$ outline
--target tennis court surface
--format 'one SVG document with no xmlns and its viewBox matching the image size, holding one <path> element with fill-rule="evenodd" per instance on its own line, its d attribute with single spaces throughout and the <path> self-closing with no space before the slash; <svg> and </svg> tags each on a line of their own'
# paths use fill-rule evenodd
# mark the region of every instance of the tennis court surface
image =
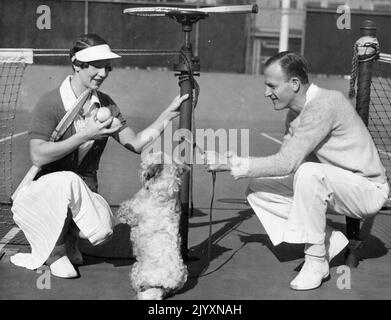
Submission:
<svg viewBox="0 0 391 320">
<path fill-rule="evenodd" d="M 362 259 L 357 269 L 349 269 L 343 265 L 344 260 L 342 255 L 336 258 L 331 267 L 331 279 L 315 290 L 304 292 L 291 291 L 288 284 L 298 271 L 303 259 L 303 246 L 284 244 L 274 248 L 262 226 L 245 200 L 244 192 L 248 183 L 246 179 L 235 181 L 227 174 L 221 172 L 217 176 L 212 221 L 212 259 L 208 264 L 209 210 L 212 188 L 212 176 L 197 164 L 194 168 L 194 212 L 189 222 L 189 249 L 191 258 L 188 262 L 189 278 L 185 287 L 169 300 L 210 300 L 315 299 L 391 299 L 391 255 L 389 251 L 391 243 L 391 212 L 385 210 L 380 212 L 373 221 L 367 221 L 361 229 L 367 238 L 360 254 Z M 3 211 L 0 226 L 2 254 L 0 261 L 0 299 L 99 299 L 104 300 L 117 299 L 134 300 L 134 293 L 130 287 L 129 272 L 134 261 L 129 250 L 129 229 L 120 225 L 111 243 L 93 249 L 83 242 L 85 264 L 78 269 L 80 277 L 71 281 L 50 277 L 50 289 L 42 288 L 42 276 L 46 270 L 31 271 L 16 267 L 9 262 L 9 257 L 16 252 L 29 252 L 29 248 L 21 232 L 14 228 L 11 216 Z M 250 145 L 250 155 L 268 155 L 278 150 L 284 127 L 284 113 L 274 111 L 269 101 L 264 98 L 263 78 L 259 76 L 207 73 L 202 73 L 198 80 L 201 90 L 196 113 L 196 128 L 249 129 Z M 138 131 L 151 122 L 178 92 L 177 80 L 170 71 L 154 71 L 118 69 L 112 73 L 101 90 L 107 92 L 117 103 L 133 128 Z M 70 71 L 67 67 L 32 66 L 27 69 L 23 79 L 15 122 L 15 133 L 22 133 L 13 139 L 12 150 L 12 179 L 15 187 L 30 166 L 26 131 L 32 108 L 40 95 L 59 84 Z M 99 178 L 100 192 L 116 210 L 121 202 L 131 197 L 140 187 L 138 175 L 139 157 L 124 150 L 115 141 L 110 141 L 102 159 Z M 349 83 L 341 78 L 313 78 L 313 82 L 321 86 L 347 92 Z M 337 215 L 328 215 L 328 223 L 343 231 L 345 226 L 345 218 Z"/>
</svg>

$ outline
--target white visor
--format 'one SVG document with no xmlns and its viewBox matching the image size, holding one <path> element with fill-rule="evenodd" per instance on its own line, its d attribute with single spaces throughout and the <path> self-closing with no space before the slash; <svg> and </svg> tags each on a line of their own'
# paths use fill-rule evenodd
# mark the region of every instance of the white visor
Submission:
<svg viewBox="0 0 391 320">
<path fill-rule="evenodd" d="M 120 58 L 122 57 L 112 52 L 108 44 L 103 44 L 101 45 L 100 45 L 89 47 L 75 53 L 74 59 L 71 59 L 74 61 L 75 59 L 82 62 L 89 62 L 101 60 L 114 59 Z"/>
</svg>

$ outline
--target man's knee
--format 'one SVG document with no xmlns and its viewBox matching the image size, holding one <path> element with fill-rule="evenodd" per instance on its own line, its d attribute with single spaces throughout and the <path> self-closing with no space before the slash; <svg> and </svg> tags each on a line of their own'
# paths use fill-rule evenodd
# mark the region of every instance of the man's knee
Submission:
<svg viewBox="0 0 391 320">
<path fill-rule="evenodd" d="M 319 181 L 323 180 L 324 176 L 321 169 L 320 165 L 317 163 L 311 162 L 307 162 L 302 164 L 301 164 L 297 170 L 296 171 L 294 177 L 294 186 L 309 186 L 307 187 L 313 188 L 315 183 Z"/>
<path fill-rule="evenodd" d="M 245 191 L 245 193 L 246 199 L 252 192 L 253 194 L 253 190 L 251 188 L 251 182 L 247 187 Z"/>
<path fill-rule="evenodd" d="M 251 181 L 247 188 L 245 192 L 245 194 L 246 198 L 250 205 L 251 207 L 251 203 L 250 198 L 255 197 L 260 200 L 267 200 L 267 193 L 252 188 Z"/>
<path fill-rule="evenodd" d="M 257 195 L 257 197 L 262 197 L 262 194 L 268 192 L 270 192 L 270 187 L 266 182 L 265 180 L 255 178 L 251 180 L 245 192 L 246 197 L 247 197 L 252 194 L 256 193 Z"/>
</svg>

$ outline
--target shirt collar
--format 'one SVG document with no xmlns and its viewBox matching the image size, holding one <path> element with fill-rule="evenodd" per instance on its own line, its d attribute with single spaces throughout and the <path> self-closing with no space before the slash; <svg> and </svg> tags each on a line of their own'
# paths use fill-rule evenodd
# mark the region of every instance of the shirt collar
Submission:
<svg viewBox="0 0 391 320">
<path fill-rule="evenodd" d="M 305 105 L 308 104 L 309 101 L 315 98 L 318 93 L 320 88 L 316 85 L 312 83 L 311 83 L 306 93 L 306 98 Z"/>
<path fill-rule="evenodd" d="M 60 87 L 60 93 L 62 101 L 64 105 L 65 110 L 67 111 L 70 109 L 77 99 L 71 86 L 71 82 L 72 76 L 67 76 L 65 80 L 63 82 Z M 96 102 L 100 107 L 100 102 L 96 90 L 92 90 L 92 94 L 88 104 L 85 104 L 83 108 L 83 113 L 86 114 L 89 112 Z"/>
</svg>

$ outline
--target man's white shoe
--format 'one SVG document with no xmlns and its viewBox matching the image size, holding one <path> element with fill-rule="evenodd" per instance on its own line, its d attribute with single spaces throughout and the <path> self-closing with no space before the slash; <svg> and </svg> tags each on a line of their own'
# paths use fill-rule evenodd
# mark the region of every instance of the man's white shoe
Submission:
<svg viewBox="0 0 391 320">
<path fill-rule="evenodd" d="M 62 257 L 58 259 L 50 265 L 50 268 L 51 274 L 57 277 L 62 278 L 73 278 L 77 277 L 77 273 L 67 256 L 62 256 Z"/>
<path fill-rule="evenodd" d="M 335 256 L 336 256 L 348 245 L 349 241 L 341 231 L 333 230 L 332 228 L 328 227 L 326 229 L 325 245 L 326 247 L 326 258 L 329 263 Z"/>
<path fill-rule="evenodd" d="M 302 267 L 298 275 L 291 281 L 290 286 L 293 290 L 307 290 L 314 289 L 320 286 L 323 280 L 329 276 L 329 267 L 328 263 L 325 259 L 323 260 L 306 255 L 305 258 L 305 262 Z"/>
</svg>

